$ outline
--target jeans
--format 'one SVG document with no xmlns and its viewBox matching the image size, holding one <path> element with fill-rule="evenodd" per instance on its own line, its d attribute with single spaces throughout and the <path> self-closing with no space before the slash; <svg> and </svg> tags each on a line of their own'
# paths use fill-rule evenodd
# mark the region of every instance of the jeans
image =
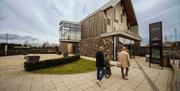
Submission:
<svg viewBox="0 0 180 91">
<path fill-rule="evenodd" d="M 126 78 L 124 77 L 129 75 L 128 74 L 129 68 L 125 68 L 126 70 L 125 75 L 124 72 L 124 68 L 122 66 L 121 69 L 122 78 Z"/>
<path fill-rule="evenodd" d="M 105 70 L 106 69 L 102 68 L 97 67 L 97 80 L 101 81 L 104 76 L 105 72 Z"/>
</svg>

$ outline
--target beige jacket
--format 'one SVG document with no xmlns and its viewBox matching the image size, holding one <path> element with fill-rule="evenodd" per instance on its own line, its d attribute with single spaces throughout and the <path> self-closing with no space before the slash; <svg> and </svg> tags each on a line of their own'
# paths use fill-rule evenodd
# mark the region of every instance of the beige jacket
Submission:
<svg viewBox="0 0 180 91">
<path fill-rule="evenodd" d="M 128 52 L 126 51 L 120 51 L 122 52 L 118 53 L 118 59 L 117 66 L 125 68 L 128 68 L 130 65 L 130 57 Z"/>
</svg>

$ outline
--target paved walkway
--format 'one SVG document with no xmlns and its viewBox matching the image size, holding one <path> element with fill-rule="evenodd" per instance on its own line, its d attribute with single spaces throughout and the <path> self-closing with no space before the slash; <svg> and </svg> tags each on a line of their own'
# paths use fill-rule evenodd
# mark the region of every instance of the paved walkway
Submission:
<svg viewBox="0 0 180 91">
<path fill-rule="evenodd" d="M 40 60 L 45 60 L 54 58 L 58 58 L 62 57 L 62 55 L 52 54 L 29 54 L 27 55 L 20 55 L 8 56 L 0 57 L 0 67 L 8 66 L 21 65 L 25 62 L 25 61 L 24 57 L 27 56 L 34 56 L 32 55 L 40 56 Z"/>
<path fill-rule="evenodd" d="M 104 78 L 102 81 L 102 87 L 97 87 L 99 86 L 95 83 L 96 79 L 96 72 L 84 73 L 80 74 L 66 75 L 55 75 L 41 74 L 37 74 L 29 72 L 25 72 L 22 65 L 4 67 L 0 67 L 0 91 L 171 91 L 171 82 L 173 73 L 171 69 L 172 68 L 166 68 L 165 66 L 163 70 L 157 65 L 153 64 L 151 68 L 148 67 L 148 63 L 144 61 L 144 57 L 136 57 L 136 60 L 132 60 L 131 65 L 132 63 L 129 74 L 129 80 L 124 80 L 121 78 L 120 69 L 116 67 L 112 67 L 112 76 L 108 79 Z M 114 63 L 115 65 L 115 62 L 111 62 Z"/>
<path fill-rule="evenodd" d="M 173 69 L 174 73 L 173 82 L 172 80 L 173 85 L 172 89 L 173 87 L 173 91 L 180 91 L 180 59 L 176 60 L 171 60 L 171 65 Z M 173 63 L 173 61 L 174 61 L 174 62 Z"/>
</svg>

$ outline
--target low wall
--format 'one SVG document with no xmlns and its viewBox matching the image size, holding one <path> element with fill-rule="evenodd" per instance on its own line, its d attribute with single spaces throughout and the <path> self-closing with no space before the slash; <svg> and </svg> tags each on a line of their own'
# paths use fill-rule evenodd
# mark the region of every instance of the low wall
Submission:
<svg viewBox="0 0 180 91">
<path fill-rule="evenodd" d="M 42 54 L 56 54 L 57 52 L 57 48 L 35 48 L 21 49 L 17 49 L 13 48 L 15 49 L 9 49 L 7 53 L 7 55 L 19 55 L 32 54 L 39 54 L 37 53 Z M 0 50 L 0 56 L 5 56 L 5 51 L 4 50 Z"/>
</svg>

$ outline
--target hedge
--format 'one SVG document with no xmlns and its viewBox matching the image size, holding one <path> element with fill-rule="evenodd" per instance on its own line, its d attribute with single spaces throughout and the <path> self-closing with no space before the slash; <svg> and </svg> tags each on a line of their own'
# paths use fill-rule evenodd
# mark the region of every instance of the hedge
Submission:
<svg viewBox="0 0 180 91">
<path fill-rule="evenodd" d="M 49 67 L 56 66 L 69 63 L 73 62 L 79 59 L 80 59 L 80 55 L 73 55 L 75 56 L 70 56 L 62 58 L 52 59 L 50 59 L 42 61 L 35 63 L 24 62 L 24 69 L 27 71 L 31 71 L 35 70 Z"/>
</svg>

